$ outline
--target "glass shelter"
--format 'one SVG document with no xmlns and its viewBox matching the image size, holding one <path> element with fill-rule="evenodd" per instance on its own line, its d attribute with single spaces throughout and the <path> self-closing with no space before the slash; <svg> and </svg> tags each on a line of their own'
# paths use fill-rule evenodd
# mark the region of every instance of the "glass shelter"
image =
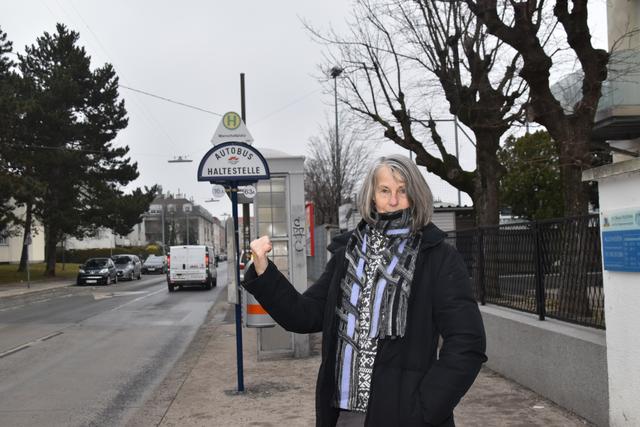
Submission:
<svg viewBox="0 0 640 427">
<path fill-rule="evenodd" d="M 251 239 L 268 234 L 273 244 L 273 249 L 269 257 L 283 274 L 287 277 L 299 292 L 303 292 L 307 289 L 305 215 L 304 186 L 304 156 L 292 156 L 271 149 L 260 149 L 268 164 L 271 176 L 270 180 L 262 180 L 257 183 L 257 193 L 253 201 L 253 209 L 255 225 L 252 229 L 256 231 Z M 309 336 L 291 333 L 277 325 L 271 328 L 262 328 L 258 330 L 258 360 L 284 356 L 295 357 L 306 357 L 309 353 Z M 243 304 L 249 299 L 245 290 Z"/>
</svg>

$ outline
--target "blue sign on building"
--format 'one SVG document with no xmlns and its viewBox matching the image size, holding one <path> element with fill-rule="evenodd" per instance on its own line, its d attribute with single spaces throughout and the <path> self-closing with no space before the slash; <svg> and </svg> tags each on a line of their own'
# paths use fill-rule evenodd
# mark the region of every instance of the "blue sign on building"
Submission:
<svg viewBox="0 0 640 427">
<path fill-rule="evenodd" d="M 640 272 L 640 208 L 606 212 L 602 212 L 601 219 L 603 256 L 604 269 L 612 271 Z"/>
</svg>

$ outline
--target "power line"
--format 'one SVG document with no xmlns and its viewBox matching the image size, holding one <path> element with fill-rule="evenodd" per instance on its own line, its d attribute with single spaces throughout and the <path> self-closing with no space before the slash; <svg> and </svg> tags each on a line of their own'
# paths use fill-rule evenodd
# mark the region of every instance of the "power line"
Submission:
<svg viewBox="0 0 640 427">
<path fill-rule="evenodd" d="M 322 89 L 315 89 L 298 98 L 279 108 L 269 113 L 264 116 L 253 122 L 251 123 L 254 124 L 254 125 L 282 111 L 299 102 L 303 100 L 309 96 L 316 93 L 320 91 Z"/>
<path fill-rule="evenodd" d="M 22 150 L 24 151 L 36 149 L 47 150 L 53 150 L 73 152 L 77 152 L 97 154 L 109 154 L 113 152 L 107 150 L 91 150 L 78 148 L 68 147 L 63 147 L 59 146 L 57 147 L 38 145 L 23 145 L 12 143 L 7 143 L 6 146 L 14 147 L 15 150 Z"/>
<path fill-rule="evenodd" d="M 140 107 L 140 111 L 143 113 L 143 117 L 148 121 L 147 125 L 151 124 L 150 129 L 155 130 L 159 130 L 172 145 L 174 142 L 162 125 L 144 105 L 144 103 L 140 102 L 134 95 L 133 99 L 134 103 Z M 100 40 L 95 32 L 91 29 L 71 0 L 70 5 L 97 43 L 117 70 L 118 70 L 113 60 L 113 57 Z M 120 70 L 118 73 L 120 79 L 127 80 Z M 56 2 L 66 15 L 67 12 L 57 0 Z"/>
<path fill-rule="evenodd" d="M 119 87 L 148 96 L 166 101 L 172 103 L 203 112 L 221 117 L 224 115 L 199 107 L 188 104 L 168 98 L 157 95 L 144 91 L 120 84 Z"/>
</svg>

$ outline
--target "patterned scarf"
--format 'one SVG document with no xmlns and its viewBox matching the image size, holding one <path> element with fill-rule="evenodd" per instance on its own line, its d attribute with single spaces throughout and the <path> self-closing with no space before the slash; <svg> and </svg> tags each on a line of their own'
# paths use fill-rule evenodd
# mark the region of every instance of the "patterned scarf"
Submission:
<svg viewBox="0 0 640 427">
<path fill-rule="evenodd" d="M 355 399 L 357 372 L 356 360 L 359 352 L 358 340 L 361 334 L 365 334 L 369 339 L 394 338 L 401 337 L 405 335 L 408 303 L 421 237 L 420 233 L 411 233 L 411 219 L 410 208 L 393 213 L 373 215 L 375 221 L 372 225 L 362 221 L 356 228 L 347 245 L 345 256 L 348 263 L 346 274 L 341 283 L 342 297 L 337 308 L 338 322 L 337 372 L 338 380 L 338 405 L 343 408 L 352 407 Z M 365 267 L 372 252 L 367 243 L 374 230 L 382 234 L 387 242 L 380 253 L 381 259 L 372 278 L 366 278 Z M 366 282 L 372 283 L 370 307 L 371 317 L 367 330 L 359 330 L 363 326 L 357 321 L 359 301 Z"/>
</svg>

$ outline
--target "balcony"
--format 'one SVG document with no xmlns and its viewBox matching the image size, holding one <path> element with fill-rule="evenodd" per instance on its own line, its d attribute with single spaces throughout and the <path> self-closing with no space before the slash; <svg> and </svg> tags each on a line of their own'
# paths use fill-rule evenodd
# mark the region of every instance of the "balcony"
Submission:
<svg viewBox="0 0 640 427">
<path fill-rule="evenodd" d="M 621 50 L 612 54 L 609 66 L 608 79 L 603 83 L 602 94 L 595 117 L 592 138 L 595 141 L 628 140 L 640 138 L 640 50 Z M 567 74 L 552 86 L 551 91 L 560 102 L 565 111 L 570 112 L 582 96 L 582 87 L 583 75 L 581 71 Z"/>
<path fill-rule="evenodd" d="M 593 140 L 628 140 L 640 138 L 640 50 L 624 50 L 612 54 L 609 69 L 609 77 L 603 84 L 601 97 L 596 114 L 593 132 Z"/>
</svg>

